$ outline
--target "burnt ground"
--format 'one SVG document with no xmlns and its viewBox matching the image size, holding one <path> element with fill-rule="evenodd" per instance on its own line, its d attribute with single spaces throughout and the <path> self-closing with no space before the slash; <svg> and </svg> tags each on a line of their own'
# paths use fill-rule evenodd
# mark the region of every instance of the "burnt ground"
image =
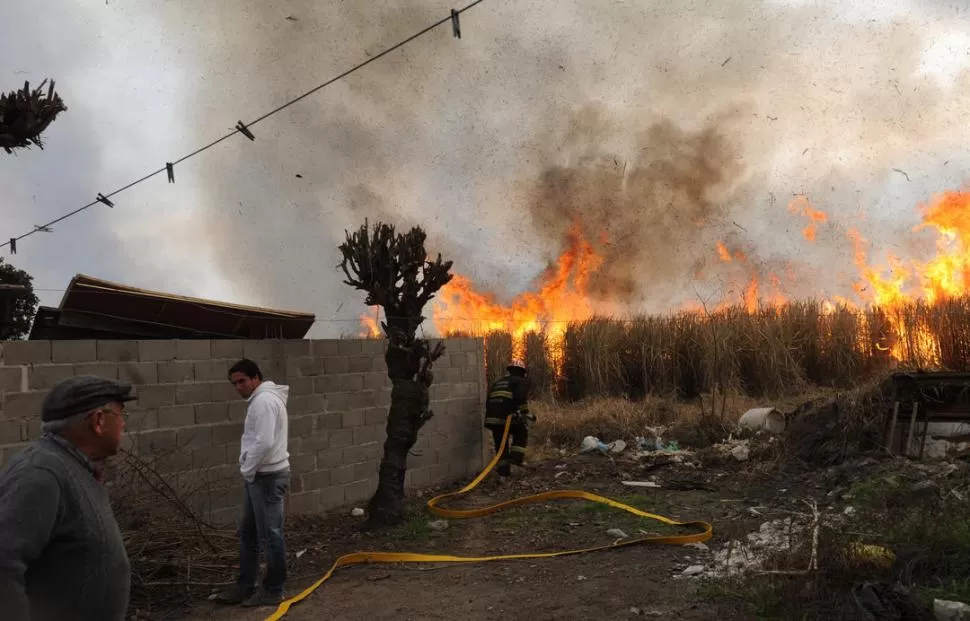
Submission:
<svg viewBox="0 0 970 621">
<path fill-rule="evenodd" d="M 681 575 L 688 566 L 711 563 L 712 552 L 753 531 L 772 516 L 804 509 L 804 497 L 822 498 L 828 490 L 813 475 L 787 473 L 763 462 L 732 462 L 698 467 L 677 462 L 656 467 L 655 462 L 595 455 L 546 460 L 518 473 L 515 481 L 500 487 L 489 479 L 458 504 L 474 507 L 550 489 L 584 489 L 675 519 L 708 521 L 715 527 L 710 549 L 652 544 L 552 559 L 503 561 L 463 565 L 369 565 L 344 568 L 284 617 L 293 621 L 325 618 L 348 619 L 496 619 L 678 618 L 683 621 L 707 619 L 754 619 L 756 613 L 711 589 L 706 579 Z M 686 532 L 608 508 L 579 501 L 560 501 L 518 508 L 481 519 L 450 520 L 445 530 L 436 530 L 428 524 L 436 519 L 423 508 L 433 490 L 413 499 L 412 518 L 404 525 L 383 533 L 361 532 L 361 519 L 350 517 L 350 507 L 327 516 L 291 518 L 288 536 L 290 563 L 289 596 L 297 593 L 321 576 L 337 556 L 354 551 L 403 551 L 477 555 L 556 550 L 606 544 L 616 539 L 606 531 L 619 528 L 629 535 Z M 179 618 L 254 621 L 268 618 L 273 608 L 251 610 L 217 605 L 200 597 L 197 606 Z M 623 486 L 621 480 L 646 480 L 654 476 L 661 489 Z"/>
</svg>

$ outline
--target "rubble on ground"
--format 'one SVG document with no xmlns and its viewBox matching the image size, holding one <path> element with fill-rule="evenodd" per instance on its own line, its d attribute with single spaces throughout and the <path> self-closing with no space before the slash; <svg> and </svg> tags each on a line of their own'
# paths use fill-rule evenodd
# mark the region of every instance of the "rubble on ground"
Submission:
<svg viewBox="0 0 970 621">
<path fill-rule="evenodd" d="M 936 621 L 970 621 L 970 605 L 960 602 L 936 599 L 934 602 L 933 609 Z"/>
<path fill-rule="evenodd" d="M 746 573 L 762 568 L 766 560 L 778 553 L 793 550 L 796 541 L 803 539 L 807 526 L 791 517 L 763 522 L 757 531 L 748 534 L 744 541 L 732 541 L 714 553 L 712 563 L 705 575 L 712 577 L 722 577 Z"/>
</svg>

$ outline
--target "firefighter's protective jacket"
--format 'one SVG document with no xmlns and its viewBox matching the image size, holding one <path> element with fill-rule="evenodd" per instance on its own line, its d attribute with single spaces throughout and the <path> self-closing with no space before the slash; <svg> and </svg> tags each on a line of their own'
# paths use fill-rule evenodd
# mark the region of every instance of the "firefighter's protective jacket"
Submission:
<svg viewBox="0 0 970 621">
<path fill-rule="evenodd" d="M 534 419 L 529 411 L 527 392 L 526 378 L 513 375 L 507 375 L 492 384 L 486 402 L 485 415 L 485 427 L 504 427 L 507 417 L 517 413 L 527 419 Z"/>
</svg>

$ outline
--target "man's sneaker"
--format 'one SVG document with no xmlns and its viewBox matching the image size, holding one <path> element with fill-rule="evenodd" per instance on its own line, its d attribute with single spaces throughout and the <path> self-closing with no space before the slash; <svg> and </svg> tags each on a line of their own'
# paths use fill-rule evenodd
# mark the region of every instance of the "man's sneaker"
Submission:
<svg viewBox="0 0 970 621">
<path fill-rule="evenodd" d="M 277 606 L 284 600 L 283 593 L 270 593 L 260 588 L 241 604 L 246 607 Z"/>
<path fill-rule="evenodd" d="M 254 589 L 245 589 L 237 585 L 228 588 L 217 595 L 215 599 L 217 602 L 225 604 L 241 604 L 251 598 L 254 593 Z"/>
</svg>

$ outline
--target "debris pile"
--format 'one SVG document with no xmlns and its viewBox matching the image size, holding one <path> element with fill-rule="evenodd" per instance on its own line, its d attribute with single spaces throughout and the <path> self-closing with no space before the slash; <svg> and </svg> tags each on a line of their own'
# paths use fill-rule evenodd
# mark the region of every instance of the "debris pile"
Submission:
<svg viewBox="0 0 970 621">
<path fill-rule="evenodd" d="M 807 525 L 799 523 L 792 517 L 763 522 L 758 530 L 748 534 L 744 541 L 733 541 L 714 553 L 712 566 L 704 574 L 713 577 L 721 577 L 745 573 L 762 569 L 766 560 L 779 553 L 793 551 L 807 530 Z"/>
</svg>

